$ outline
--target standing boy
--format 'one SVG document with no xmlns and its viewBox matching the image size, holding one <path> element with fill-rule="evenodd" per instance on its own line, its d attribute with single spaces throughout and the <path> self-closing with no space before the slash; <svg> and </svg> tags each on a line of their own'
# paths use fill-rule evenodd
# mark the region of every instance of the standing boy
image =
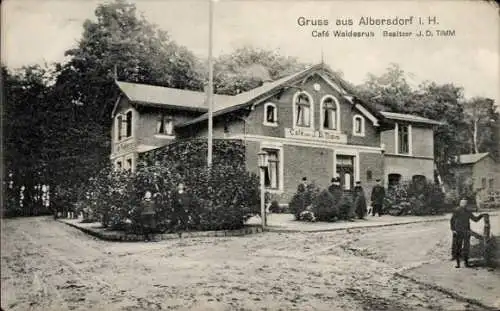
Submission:
<svg viewBox="0 0 500 311">
<path fill-rule="evenodd" d="M 470 267 L 468 260 L 470 244 L 471 229 L 470 228 L 470 219 L 476 222 L 480 220 L 486 214 L 480 214 L 479 216 L 475 216 L 467 207 L 467 199 L 462 199 L 459 204 L 459 206 L 454 212 L 450 221 L 450 225 L 453 235 L 453 242 L 452 249 L 454 252 L 453 256 L 456 261 L 456 268 L 460 268 L 460 257 L 463 257 L 466 267 Z"/>
</svg>

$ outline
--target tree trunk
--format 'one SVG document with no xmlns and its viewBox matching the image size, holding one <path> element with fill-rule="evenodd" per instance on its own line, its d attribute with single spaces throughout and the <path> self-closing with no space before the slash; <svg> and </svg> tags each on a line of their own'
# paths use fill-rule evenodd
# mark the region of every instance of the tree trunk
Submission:
<svg viewBox="0 0 500 311">
<path fill-rule="evenodd" d="M 474 153 L 479 153 L 478 148 L 477 140 L 478 130 L 478 122 L 479 121 L 475 120 L 473 122 L 474 129 L 473 127 L 473 139 Z"/>
</svg>

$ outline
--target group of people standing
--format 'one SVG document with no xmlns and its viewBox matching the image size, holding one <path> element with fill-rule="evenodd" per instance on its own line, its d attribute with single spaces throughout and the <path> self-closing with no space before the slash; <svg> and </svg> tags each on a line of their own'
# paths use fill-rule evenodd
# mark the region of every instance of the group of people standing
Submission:
<svg viewBox="0 0 500 311">
<path fill-rule="evenodd" d="M 351 193 L 352 195 L 352 201 L 349 205 L 346 216 L 348 220 L 353 221 L 356 217 L 359 219 L 364 219 L 368 212 L 367 199 L 366 201 L 365 192 L 360 181 L 356 181 L 353 189 Z M 381 184 L 381 180 L 377 178 L 376 184 L 373 188 L 371 194 L 371 210 L 372 216 L 379 215 L 380 217 L 383 213 L 383 207 L 385 196 L 385 189 Z M 341 180 L 338 176 L 331 179 L 331 183 L 328 189 L 333 198 L 334 206 L 340 206 L 345 203 L 344 198 L 346 195 L 346 190 L 342 189 L 341 184 Z M 298 192 L 305 192 L 308 186 L 307 177 L 303 177 L 301 182 L 298 187 Z"/>
</svg>

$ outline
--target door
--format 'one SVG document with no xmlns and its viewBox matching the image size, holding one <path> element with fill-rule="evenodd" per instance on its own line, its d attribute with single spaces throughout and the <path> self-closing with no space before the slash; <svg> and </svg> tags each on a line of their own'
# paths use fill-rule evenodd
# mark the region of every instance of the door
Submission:
<svg viewBox="0 0 500 311">
<path fill-rule="evenodd" d="M 354 179 L 354 156 L 341 155 L 337 155 L 336 160 L 336 170 L 338 175 L 340 179 L 341 185 L 344 190 L 353 190 L 355 180 Z"/>
</svg>

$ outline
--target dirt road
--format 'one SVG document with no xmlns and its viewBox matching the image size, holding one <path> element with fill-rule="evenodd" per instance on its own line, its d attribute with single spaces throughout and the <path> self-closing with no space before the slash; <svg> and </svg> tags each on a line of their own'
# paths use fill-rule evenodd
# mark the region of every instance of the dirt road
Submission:
<svg viewBox="0 0 500 311">
<path fill-rule="evenodd" d="M 395 273 L 427 263 L 449 260 L 449 233 L 446 221 L 373 229 L 315 233 L 270 233 L 228 238 L 197 238 L 165 241 L 153 243 L 116 243 L 100 241 L 86 235 L 77 230 L 48 218 L 5 219 L 2 230 L 1 260 L 2 270 L 1 282 L 2 306 L 5 310 L 281 310 L 483 310 L 477 306 L 465 303 L 439 291 L 414 283 L 407 279 L 395 276 Z"/>
</svg>

